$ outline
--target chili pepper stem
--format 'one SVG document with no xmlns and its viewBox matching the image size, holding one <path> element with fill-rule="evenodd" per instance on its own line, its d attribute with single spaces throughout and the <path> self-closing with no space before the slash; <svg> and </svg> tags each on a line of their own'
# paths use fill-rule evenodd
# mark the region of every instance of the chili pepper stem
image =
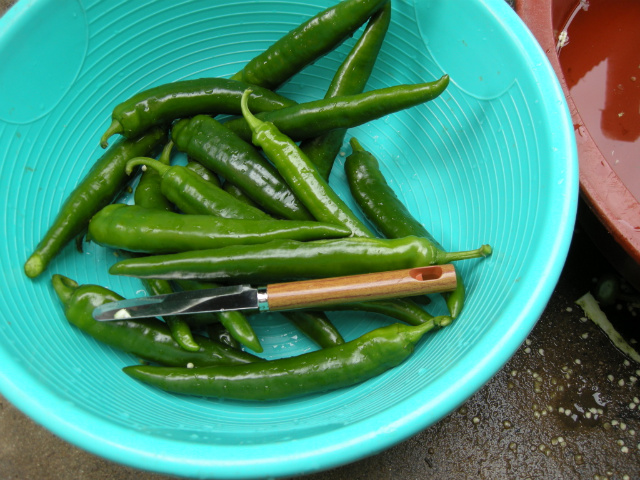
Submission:
<svg viewBox="0 0 640 480">
<path fill-rule="evenodd" d="M 162 175 L 164 175 L 170 167 L 170 166 L 160 161 L 147 157 L 136 157 L 129 161 L 126 165 L 126 172 L 129 176 L 132 172 L 134 167 L 140 165 L 151 167 L 158 171 Z"/>
<path fill-rule="evenodd" d="M 492 247 L 486 244 L 475 250 L 448 252 L 440 250 L 437 254 L 437 263 L 442 263 L 440 264 L 449 263 L 456 261 L 485 257 L 491 255 L 492 251 Z"/>
<path fill-rule="evenodd" d="M 111 124 L 101 137 L 100 142 L 100 146 L 104 149 L 108 147 L 108 141 L 110 137 L 116 134 L 122 133 L 124 129 L 119 121 L 114 119 Z"/>
<path fill-rule="evenodd" d="M 416 330 L 422 334 L 426 333 L 434 328 L 442 328 L 452 323 L 452 317 L 446 315 L 444 316 L 438 316 L 434 317 L 428 321 L 420 325 L 416 326 Z"/>
<path fill-rule="evenodd" d="M 75 290 L 78 288 L 79 284 L 73 280 L 69 278 L 59 274 L 54 274 L 52 277 L 52 285 L 57 295 L 64 305 L 66 304 L 72 296 Z"/>
<path fill-rule="evenodd" d="M 428 332 L 436 328 L 442 328 L 452 323 L 453 319 L 449 316 L 436 316 L 421 324 L 407 327 L 405 334 L 412 338 L 413 342 L 417 342 L 423 336 Z"/>
<path fill-rule="evenodd" d="M 242 113 L 250 127 L 251 131 L 255 132 L 254 135 L 258 134 L 256 130 L 260 128 L 265 122 L 264 122 L 253 115 L 250 111 L 248 107 L 248 100 L 252 90 L 249 88 L 243 92 L 241 99 L 241 109 Z"/>
<path fill-rule="evenodd" d="M 171 154 L 173 150 L 174 144 L 173 140 L 169 140 L 168 142 L 163 149 L 158 159 L 158 161 L 166 165 L 170 165 Z"/>
<path fill-rule="evenodd" d="M 360 143 L 355 137 L 352 137 L 349 142 L 351 147 L 354 152 L 361 152 L 365 151 L 365 150 Z"/>
</svg>

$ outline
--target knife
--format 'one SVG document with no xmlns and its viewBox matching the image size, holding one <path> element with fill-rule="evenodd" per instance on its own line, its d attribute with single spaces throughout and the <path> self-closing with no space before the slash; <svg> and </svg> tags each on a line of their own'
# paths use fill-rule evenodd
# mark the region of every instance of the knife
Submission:
<svg viewBox="0 0 640 480">
<path fill-rule="evenodd" d="M 457 280 L 455 269 L 452 264 L 445 264 L 382 272 L 300 281 L 270 284 L 264 287 L 255 287 L 248 285 L 228 286 L 130 299 L 107 303 L 96 308 L 93 312 L 94 320 L 107 321 L 137 318 L 237 310 L 278 311 L 317 307 L 326 307 L 339 304 L 395 298 L 450 291 L 456 288 Z"/>
</svg>

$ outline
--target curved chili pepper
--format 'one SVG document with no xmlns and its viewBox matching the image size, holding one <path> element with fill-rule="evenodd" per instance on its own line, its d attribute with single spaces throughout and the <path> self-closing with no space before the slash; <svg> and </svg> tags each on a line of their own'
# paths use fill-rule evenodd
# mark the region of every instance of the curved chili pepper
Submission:
<svg viewBox="0 0 640 480">
<path fill-rule="evenodd" d="M 260 54 L 247 63 L 243 69 L 231 78 L 274 90 L 306 66 L 332 50 L 349 37 L 377 10 L 388 0 L 345 0 L 317 14 L 285 35 Z"/>
<path fill-rule="evenodd" d="M 378 161 L 375 156 L 365 150 L 356 139 L 352 137 L 350 141 L 353 151 L 347 158 L 345 162 L 345 172 L 352 196 L 364 214 L 381 233 L 388 238 L 399 238 L 414 235 L 427 239 L 435 248 L 443 250 L 441 246 L 426 229 L 408 210 L 389 185 L 380 170 Z M 458 275 L 458 283 L 456 289 L 443 295 L 446 300 L 450 315 L 455 319 L 460 314 L 465 300 L 465 288 L 463 280 Z"/>
<path fill-rule="evenodd" d="M 484 245 L 475 250 L 456 252 L 446 252 L 438 249 L 425 238 L 410 236 L 401 239 L 359 238 L 353 237 L 337 239 L 302 242 L 291 240 L 274 240 L 268 243 L 252 245 L 235 245 L 216 249 L 150 256 L 122 260 L 112 265 L 109 272 L 118 275 L 126 275 L 143 278 L 187 278 L 220 281 L 245 281 L 257 283 L 331 277 L 418 267 L 488 256 L 491 252 L 491 246 Z"/>
<path fill-rule="evenodd" d="M 154 126 L 167 126 L 174 120 L 199 114 L 240 114 L 239 103 L 242 92 L 249 87 L 248 83 L 222 78 L 204 78 L 200 79 L 179 81 L 157 86 L 141 92 L 117 105 L 112 112 L 112 122 L 101 138 L 100 144 L 105 149 L 109 138 L 117 133 L 127 138 L 132 138 L 140 135 Z M 267 111 L 292 105 L 297 103 L 267 89 L 255 88 L 251 101 L 252 107 L 260 111 Z"/>
<path fill-rule="evenodd" d="M 248 142 L 243 140 L 225 126 L 211 117 L 200 115 L 193 118 L 179 121 L 172 127 L 172 137 L 178 149 L 234 184 L 266 211 L 274 216 L 295 220 L 309 220 L 313 218 L 296 197 L 276 169 L 263 157 L 259 151 Z"/>
<path fill-rule="evenodd" d="M 63 305 L 66 318 L 72 324 L 90 336 L 101 342 L 145 360 L 168 366 L 186 366 L 190 364 L 199 367 L 208 365 L 259 362 L 264 360 L 251 354 L 233 349 L 205 337 L 195 336 L 200 348 L 197 352 L 187 351 L 177 344 L 165 323 L 155 318 L 106 322 L 99 322 L 93 319 L 92 314 L 95 308 L 105 303 L 122 300 L 121 296 L 110 290 L 97 285 L 81 285 L 65 276 L 56 274 L 52 278 L 52 285 Z"/>
<path fill-rule="evenodd" d="M 168 253 L 216 248 L 232 245 L 247 245 L 266 242 L 277 239 L 292 239 L 301 241 L 347 237 L 351 230 L 342 226 L 312 221 L 276 220 L 246 220 L 225 218 L 208 215 L 192 215 L 145 208 L 133 205 L 113 204 L 104 208 L 93 217 L 89 225 L 89 233 L 92 241 L 102 246 L 134 252 L 151 253 Z"/>
<path fill-rule="evenodd" d="M 220 312 L 215 312 L 210 316 L 223 325 L 231 337 L 243 345 L 259 353 L 263 351 L 261 343 L 247 317 L 241 311 L 222 311 Z M 186 280 L 178 280 L 177 283 L 179 287 L 186 291 L 213 288 L 217 287 L 217 284 L 190 281 Z M 202 320 L 196 324 L 203 325 Z"/>
<path fill-rule="evenodd" d="M 361 383 L 399 365 L 411 355 L 420 339 L 428 332 L 437 327 L 444 327 L 450 323 L 450 317 L 436 317 L 428 322 L 417 326 L 410 326 L 399 323 L 376 329 L 344 344 L 314 351 L 297 356 L 248 365 L 210 367 L 195 369 L 146 366 L 130 366 L 123 369 L 126 374 L 140 381 L 167 391 L 181 394 L 251 401 L 280 400 L 315 393 L 320 393 Z"/>
<path fill-rule="evenodd" d="M 271 122 L 283 133 L 295 141 L 316 137 L 334 129 L 355 127 L 390 114 L 431 101 L 444 92 L 449 82 L 448 74 L 438 80 L 414 85 L 398 85 L 357 94 L 312 101 L 272 111 L 255 114 L 260 120 Z M 251 140 L 251 132 L 245 118 L 234 118 L 223 124 L 247 142 Z"/>
<path fill-rule="evenodd" d="M 327 348 L 345 343 L 344 339 L 340 333 L 324 312 L 318 311 L 290 311 L 292 312 L 281 312 L 291 323 L 309 338 L 315 342 L 322 348 Z"/>
<path fill-rule="evenodd" d="M 181 211 L 186 214 L 212 215 L 224 218 L 240 218 L 256 220 L 269 220 L 273 218 L 258 208 L 252 207 L 238 200 L 223 190 L 186 167 L 179 165 L 166 166 L 155 162 L 152 158 L 144 157 L 132 158 L 160 172 L 161 176 L 161 192 Z"/>
<path fill-rule="evenodd" d="M 252 140 L 254 144 L 262 148 L 266 155 L 276 167 L 289 186 L 311 214 L 319 221 L 343 225 L 350 229 L 353 236 L 374 236 L 368 228 L 349 208 L 346 204 L 335 192 L 321 175 L 308 158 L 290 138 L 280 132 L 272 123 L 259 120 L 248 109 L 247 100 L 251 90 L 247 90 L 243 95 L 241 105 L 243 115 L 252 130 Z"/>
<path fill-rule="evenodd" d="M 32 279 L 42 273 L 63 247 L 86 228 L 92 216 L 116 197 L 124 187 L 129 179 L 125 169 L 127 162 L 134 157 L 151 155 L 166 142 L 166 133 L 160 129 L 154 129 L 138 139 L 132 140 L 122 140 L 116 143 L 100 157 L 66 199 L 53 222 L 24 265 L 25 274 Z"/>
<path fill-rule="evenodd" d="M 330 98 L 361 93 L 365 88 L 374 66 L 390 23 L 391 15 L 391 2 L 387 2 L 371 18 L 363 33 L 336 72 L 324 98 Z M 301 150 L 305 153 L 314 164 L 323 178 L 328 179 L 334 162 L 342 146 L 347 129 L 339 128 L 317 137 L 303 141 L 300 145 Z"/>
</svg>

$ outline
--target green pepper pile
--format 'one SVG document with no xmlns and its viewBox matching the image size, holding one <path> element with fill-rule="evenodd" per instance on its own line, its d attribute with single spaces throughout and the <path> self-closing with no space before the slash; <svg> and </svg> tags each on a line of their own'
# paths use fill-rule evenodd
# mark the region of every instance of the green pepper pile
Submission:
<svg viewBox="0 0 640 480">
<path fill-rule="evenodd" d="M 63 247 L 86 232 L 86 240 L 118 251 L 123 258 L 109 269 L 110 274 L 140 277 L 150 295 L 244 282 L 263 283 L 401 269 L 487 256 L 492 251 L 488 245 L 465 252 L 445 252 L 419 221 L 413 218 L 382 176 L 377 159 L 353 137 L 345 168 L 349 189 L 367 222 L 363 221 L 334 190 L 328 179 L 349 128 L 435 99 L 448 87 L 448 75 L 424 83 L 364 91 L 391 21 L 391 0 L 344 0 L 314 16 L 278 40 L 229 79 L 207 78 L 165 84 L 139 93 L 113 108 L 111 124 L 99 141 L 106 151 L 68 197 L 51 226 L 24 265 L 26 276 L 39 276 Z M 248 316 L 238 311 L 97 323 L 91 316 L 95 307 L 122 297 L 101 285 L 79 285 L 73 280 L 56 273 L 51 280 L 69 322 L 92 337 L 136 356 L 145 363 L 124 368 L 126 375 L 170 392 L 246 400 L 275 400 L 354 385 L 394 367 L 408 357 L 426 332 L 448 325 L 461 313 L 465 299 L 464 279 L 458 278 L 458 289 L 445 295 L 449 315 L 433 316 L 425 309 L 428 297 L 344 304 L 323 311 L 305 310 L 284 312 L 284 316 L 318 345 L 319 349 L 303 355 L 268 361 L 254 354 L 263 351 Z M 336 72 L 324 98 L 300 104 L 281 95 L 275 90 L 307 66 L 364 27 L 360 36 Z M 327 313 L 337 310 L 355 310 L 385 315 L 397 321 L 346 343 Z M 132 204 L 118 203 L 119 193 L 137 177 Z M 187 165 L 171 162 L 174 150 L 187 154 Z M 116 134 L 122 137 L 109 147 L 109 139 Z"/>
</svg>

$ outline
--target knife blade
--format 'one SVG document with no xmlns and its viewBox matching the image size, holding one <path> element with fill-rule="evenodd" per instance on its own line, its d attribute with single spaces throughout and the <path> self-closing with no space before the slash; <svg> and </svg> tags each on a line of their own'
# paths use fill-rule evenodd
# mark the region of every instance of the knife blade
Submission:
<svg viewBox="0 0 640 480">
<path fill-rule="evenodd" d="M 278 311 L 327 306 L 332 306 L 337 304 L 405 297 L 450 291 L 456 288 L 457 278 L 453 265 L 447 264 L 382 272 L 271 284 L 259 287 L 248 285 L 228 286 L 129 299 L 104 304 L 93 310 L 94 320 L 106 321 L 234 310 L 265 311 Z"/>
</svg>

